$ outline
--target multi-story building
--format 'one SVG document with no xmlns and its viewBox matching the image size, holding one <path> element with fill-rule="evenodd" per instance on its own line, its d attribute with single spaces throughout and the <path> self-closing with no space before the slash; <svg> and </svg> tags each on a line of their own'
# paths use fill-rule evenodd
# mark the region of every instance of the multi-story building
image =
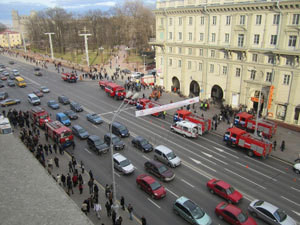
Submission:
<svg viewBox="0 0 300 225">
<path fill-rule="evenodd" d="M 164 86 L 169 92 L 175 88 L 186 96 L 200 96 L 200 100 L 213 98 L 230 105 L 235 108 L 245 104 L 248 110 L 252 108 L 257 110 L 259 99 L 263 115 L 288 123 L 300 125 L 300 64 L 299 60 L 300 52 L 300 0 L 263 1 L 255 0 L 167 0 L 161 1 L 157 0 L 155 12 L 156 18 L 156 39 L 151 39 L 150 44 L 156 47 L 156 66 L 159 77 L 158 84 Z"/>
<path fill-rule="evenodd" d="M 37 12 L 36 11 L 32 11 L 31 10 L 30 15 L 22 15 L 20 16 L 16 10 L 12 10 L 12 20 L 13 30 L 17 31 L 24 34 L 25 39 L 26 38 L 28 34 L 27 29 L 27 25 L 30 19 L 31 18 L 35 17 L 37 14 Z"/>
<path fill-rule="evenodd" d="M 8 30 L 4 30 L 6 31 L 0 32 L 0 46 L 3 47 L 7 47 L 5 48 L 19 46 L 22 44 L 21 37 L 20 33 L 18 32 Z"/>
</svg>

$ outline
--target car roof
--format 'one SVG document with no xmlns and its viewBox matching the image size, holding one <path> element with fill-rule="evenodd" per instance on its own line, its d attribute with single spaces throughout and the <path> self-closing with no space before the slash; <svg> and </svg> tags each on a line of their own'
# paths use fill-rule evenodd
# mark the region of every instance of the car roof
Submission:
<svg viewBox="0 0 300 225">
<path fill-rule="evenodd" d="M 165 165 L 155 160 L 149 160 L 146 162 L 149 162 L 157 167 L 163 166 Z"/>
<path fill-rule="evenodd" d="M 101 139 L 100 138 L 99 136 L 95 135 L 90 135 L 88 138 L 94 141 L 97 140 Z"/>
<path fill-rule="evenodd" d="M 119 153 L 115 153 L 113 156 L 113 158 L 120 162 L 121 161 L 123 161 L 127 159 L 127 158 L 123 156 L 123 155 Z"/>
<path fill-rule="evenodd" d="M 54 100 L 50 100 L 47 102 L 55 102 L 56 104 L 56 101 Z"/>
<path fill-rule="evenodd" d="M 112 133 L 111 137 L 112 135 L 112 139 L 114 137 L 118 137 L 116 135 Z M 107 133 L 104 135 L 110 137 L 110 133 Z"/>
<path fill-rule="evenodd" d="M 80 125 L 76 124 L 77 125 L 73 125 L 73 128 L 77 129 L 81 129 L 82 127 Z"/>
<path fill-rule="evenodd" d="M 227 189 L 231 186 L 229 184 L 224 181 L 220 180 L 215 183 L 217 184 L 225 189 Z"/>
<path fill-rule="evenodd" d="M 66 116 L 65 113 L 61 112 L 59 112 L 55 115 L 64 116 Z"/>
<path fill-rule="evenodd" d="M 145 138 L 141 136 L 138 136 L 133 139 L 138 140 L 140 140 L 138 141 L 145 140 Z"/>
<path fill-rule="evenodd" d="M 241 213 L 243 211 L 241 209 L 231 204 L 227 204 L 227 206 L 225 208 L 226 210 L 231 212 L 232 213 L 237 216 L 237 215 Z"/>
<path fill-rule="evenodd" d="M 264 203 L 258 206 L 255 207 L 260 207 L 265 209 L 269 211 L 269 212 L 273 214 L 274 212 L 278 210 L 278 207 L 275 206 L 270 203 L 269 203 L 265 201 L 262 202 Z"/>
<path fill-rule="evenodd" d="M 155 182 L 156 180 L 152 177 L 148 175 L 145 174 L 145 175 L 140 178 L 142 179 L 149 184 L 151 184 Z"/>
<path fill-rule="evenodd" d="M 190 200 L 184 196 L 182 196 L 180 197 L 175 201 L 183 205 L 185 201 L 186 202 L 188 200 Z"/>
<path fill-rule="evenodd" d="M 160 146 L 156 146 L 155 149 L 156 149 L 164 153 L 165 154 L 169 154 L 167 153 L 174 152 L 172 150 L 167 147 L 163 145 L 158 145 Z"/>
</svg>

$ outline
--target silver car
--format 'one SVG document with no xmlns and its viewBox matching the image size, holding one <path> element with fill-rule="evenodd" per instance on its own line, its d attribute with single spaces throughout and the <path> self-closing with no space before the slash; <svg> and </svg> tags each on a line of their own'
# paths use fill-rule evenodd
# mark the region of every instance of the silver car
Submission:
<svg viewBox="0 0 300 225">
<path fill-rule="evenodd" d="M 270 224 L 279 225 L 277 224 L 284 225 L 297 225 L 296 221 L 289 216 L 281 209 L 269 203 L 262 200 L 255 200 L 250 203 L 248 209 L 254 217 L 257 217 L 261 219 Z"/>
<path fill-rule="evenodd" d="M 119 153 L 115 153 L 113 156 L 114 166 L 116 169 L 124 174 L 129 174 L 133 173 L 135 168 L 134 167 L 128 159 Z"/>
</svg>

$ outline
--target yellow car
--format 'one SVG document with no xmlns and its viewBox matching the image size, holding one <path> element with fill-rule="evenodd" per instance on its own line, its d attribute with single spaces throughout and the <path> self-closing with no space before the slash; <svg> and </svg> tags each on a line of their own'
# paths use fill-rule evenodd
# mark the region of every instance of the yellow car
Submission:
<svg viewBox="0 0 300 225">
<path fill-rule="evenodd" d="M 17 104 L 19 104 L 22 102 L 18 99 L 7 99 L 5 100 L 0 102 L 1 107 L 4 107 Z"/>
</svg>

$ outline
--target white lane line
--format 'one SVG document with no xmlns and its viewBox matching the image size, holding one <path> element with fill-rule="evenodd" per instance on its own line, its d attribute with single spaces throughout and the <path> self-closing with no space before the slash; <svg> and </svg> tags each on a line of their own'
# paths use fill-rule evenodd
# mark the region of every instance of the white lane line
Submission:
<svg viewBox="0 0 300 225">
<path fill-rule="evenodd" d="M 201 162 L 193 158 L 189 157 L 191 160 L 197 164 L 203 164 Z"/>
<path fill-rule="evenodd" d="M 267 167 L 271 168 L 275 170 L 284 174 L 287 174 L 285 172 L 276 168 L 261 162 L 258 160 L 256 160 L 250 157 L 245 155 L 244 157 L 250 160 L 255 161 L 255 162 Z"/>
<path fill-rule="evenodd" d="M 167 191 L 168 192 L 172 194 L 176 197 L 178 198 L 179 196 L 170 190 L 165 187 L 165 188 Z"/>
<path fill-rule="evenodd" d="M 248 167 L 246 168 L 256 173 L 258 173 L 258 174 L 268 178 L 274 181 L 277 181 L 277 179 L 273 178 L 258 171 L 250 167 Z M 243 163 L 235 162 L 237 164 L 245 168 L 247 166 L 242 164 Z"/>
<path fill-rule="evenodd" d="M 186 181 L 187 180 L 181 179 L 181 181 L 182 181 L 191 187 L 194 188 L 195 186 Z"/>
<path fill-rule="evenodd" d="M 152 199 L 147 198 L 150 202 L 156 206 L 156 207 L 161 208 L 160 206 L 151 200 Z"/>
<path fill-rule="evenodd" d="M 87 148 L 83 149 L 88 152 L 90 154 L 92 154 Z"/>
<path fill-rule="evenodd" d="M 239 157 L 229 153 L 227 151 L 217 147 L 214 147 L 215 149 L 222 153 L 224 153 L 230 155 L 230 156 L 235 158 L 238 159 L 239 159 Z M 230 150 L 232 151 L 231 148 Z M 208 140 L 208 139 L 207 138 L 207 140 Z"/>
<path fill-rule="evenodd" d="M 266 189 L 266 188 L 248 179 L 230 170 L 226 168 L 225 169 L 225 170 L 243 179 L 248 181 L 249 182 L 254 184 L 258 186 L 258 187 L 262 187 L 260 188 Z"/>
<path fill-rule="evenodd" d="M 300 216 L 300 213 L 293 210 L 292 210 L 296 215 Z M 299 223 L 298 222 L 298 224 L 299 224 Z"/>
<path fill-rule="evenodd" d="M 300 204 L 297 203 L 283 196 L 280 197 L 290 202 L 296 204 L 294 205 L 300 206 Z"/>
<path fill-rule="evenodd" d="M 142 157 L 148 160 L 150 160 L 150 158 L 146 157 L 148 156 L 142 155 Z"/>
<path fill-rule="evenodd" d="M 99 127 L 93 124 L 91 125 L 97 129 L 98 127 L 99 129 Z"/>
<path fill-rule="evenodd" d="M 202 170 L 183 160 L 182 161 L 182 165 L 184 165 L 195 172 L 209 179 L 209 180 L 213 178 L 214 177 L 210 174 L 209 174 Z"/>
<path fill-rule="evenodd" d="M 292 189 L 297 191 L 300 192 L 300 190 L 293 187 L 291 187 Z"/>
<path fill-rule="evenodd" d="M 207 156 L 207 157 L 212 158 L 226 165 L 227 165 L 229 164 L 217 158 L 210 154 L 203 152 L 201 153 Z M 225 158 L 226 158 L 226 157 L 225 156 Z"/>
<path fill-rule="evenodd" d="M 242 197 L 250 201 L 251 202 L 256 199 L 251 196 L 247 194 L 245 194 L 245 193 L 240 191 L 240 193 L 244 196 Z"/>
<path fill-rule="evenodd" d="M 116 172 L 113 173 L 118 176 L 119 178 L 120 176 L 121 175 Z"/>
</svg>

